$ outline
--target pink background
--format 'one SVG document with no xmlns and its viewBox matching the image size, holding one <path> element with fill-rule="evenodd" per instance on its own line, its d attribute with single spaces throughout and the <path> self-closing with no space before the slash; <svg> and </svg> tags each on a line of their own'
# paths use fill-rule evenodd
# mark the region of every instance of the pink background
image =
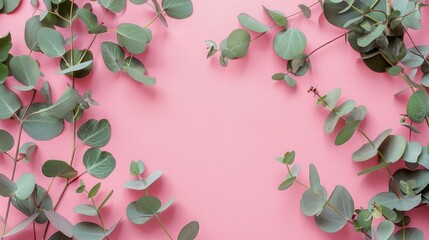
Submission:
<svg viewBox="0 0 429 240">
<path fill-rule="evenodd" d="M 298 88 L 290 89 L 284 83 L 270 80 L 272 73 L 285 71 L 285 62 L 276 56 L 272 48 L 272 42 L 277 29 L 253 42 L 245 59 L 234 61 L 226 68 L 219 66 L 217 58 L 206 60 L 205 40 L 212 39 L 219 42 L 234 29 L 240 27 L 236 19 L 239 13 L 245 12 L 271 25 L 260 4 L 283 11 L 288 15 L 298 11 L 298 3 L 313 4 L 308 0 L 269 1 L 249 0 L 228 0 L 206 1 L 194 1 L 194 13 L 192 17 L 181 21 L 169 19 L 170 28 L 166 29 L 158 21 L 152 25 L 153 41 L 146 52 L 138 57 L 144 62 L 150 75 L 156 77 L 159 82 L 153 88 L 141 85 L 123 74 L 111 74 L 104 65 L 99 50 L 100 42 L 107 40 L 117 41 L 113 32 L 98 37 L 92 50 L 96 60 L 93 75 L 75 82 L 81 92 L 92 88 L 94 97 L 102 106 L 92 108 L 79 123 L 90 118 L 108 118 L 113 129 L 111 142 L 103 149 L 113 153 L 117 161 L 117 168 L 110 177 L 103 182 L 99 202 L 110 189 L 115 189 L 114 196 L 103 213 L 109 226 L 122 216 L 123 220 L 111 239 L 167 239 L 155 221 L 143 226 L 131 224 L 125 216 L 126 205 L 140 196 L 140 192 L 122 189 L 122 183 L 132 178 L 128 171 L 130 160 L 143 159 L 149 172 L 164 170 L 164 176 L 148 191 L 165 202 L 173 195 L 177 200 L 171 208 L 160 216 L 172 235 L 176 237 L 182 226 L 192 220 L 199 220 L 201 228 L 198 239 L 362 239 L 362 235 L 354 232 L 351 226 L 347 226 L 337 234 L 327 234 L 320 231 L 312 219 L 301 214 L 299 202 L 303 189 L 296 185 L 286 192 L 277 191 L 278 184 L 284 180 L 287 169 L 273 159 L 289 150 L 297 150 L 297 162 L 302 165 L 302 181 L 307 183 L 308 163 L 317 164 L 322 182 L 331 193 L 337 183 L 346 186 L 355 200 L 355 207 L 366 207 L 369 199 L 376 193 L 387 190 L 388 175 L 385 170 L 361 177 L 355 176 L 359 171 L 376 163 L 375 159 L 365 164 L 352 163 L 351 154 L 366 141 L 357 134 L 349 143 L 339 147 L 334 147 L 335 134 L 328 136 L 323 132 L 323 122 L 329 112 L 315 106 L 316 97 L 307 93 L 308 87 L 317 85 L 322 94 L 335 87 L 343 88 L 342 100 L 353 99 L 359 104 L 367 106 L 369 113 L 362 128 L 373 138 L 387 128 L 392 128 L 394 133 L 407 136 L 408 130 L 399 126 L 400 114 L 405 112 L 408 93 L 395 99 L 394 94 L 407 86 L 400 78 L 371 72 L 359 59 L 359 55 L 340 39 L 312 56 L 313 70 L 304 77 L 298 78 Z M 37 181 L 46 188 L 50 180 L 41 175 L 40 166 L 48 159 L 69 159 L 71 148 L 71 130 L 69 125 L 61 136 L 50 142 L 40 142 L 34 161 L 29 164 L 20 164 L 18 174 L 31 171 L 37 173 Z M 25 21 L 31 16 L 33 9 L 27 0 L 13 15 L 0 15 L 0 36 L 11 31 L 14 45 L 12 51 L 14 55 L 29 54 L 23 39 Z M 308 40 L 307 53 L 344 32 L 330 25 L 320 17 L 320 6 L 314 6 L 311 20 L 301 19 L 297 26 L 306 33 Z M 105 23 L 112 29 L 122 22 L 131 22 L 144 26 L 154 15 L 148 6 L 136 6 L 129 4 L 128 9 L 117 17 L 109 13 Z M 70 80 L 54 73 L 58 70 L 58 61 L 39 54 L 33 54 L 42 64 L 42 70 L 52 85 L 54 100 L 58 98 Z M 83 195 L 76 195 L 74 186 L 69 189 L 59 211 L 76 223 L 85 219 L 71 212 L 77 203 L 89 203 Z M 423 10 L 424 31 L 411 31 L 417 44 L 429 43 L 428 8 Z M 420 208 L 413 213 L 412 226 L 426 228 L 428 209 Z M 6 157 L 0 155 L 0 170 L 9 176 L 12 164 Z M 91 39 L 85 34 L 81 34 L 76 41 L 77 47 L 85 48 Z M 13 208 L 9 226 L 16 224 L 24 216 Z M 10 129 L 15 137 L 17 128 L 15 123 L 2 121 L 0 127 Z M 78 150 L 76 169 L 83 170 L 82 158 L 85 148 Z M 424 130 L 416 139 L 426 145 L 428 138 L 428 131 Z M 62 186 L 62 180 L 57 180 L 52 195 L 54 199 Z M 29 227 L 24 233 L 11 239 L 21 239 L 32 236 Z M 1 199 L 0 214 L 4 216 L 6 199 Z M 96 181 L 87 175 L 82 178 L 90 185 Z M 83 25 L 79 22 L 76 29 L 82 33 Z M 94 4 L 96 13 L 102 12 L 98 4 Z"/>
</svg>

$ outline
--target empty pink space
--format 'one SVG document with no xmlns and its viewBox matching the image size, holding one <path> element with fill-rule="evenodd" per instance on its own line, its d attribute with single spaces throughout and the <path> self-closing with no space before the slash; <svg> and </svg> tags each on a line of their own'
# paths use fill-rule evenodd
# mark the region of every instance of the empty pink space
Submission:
<svg viewBox="0 0 429 240">
<path fill-rule="evenodd" d="M 375 73 L 366 68 L 355 52 L 341 39 L 327 46 L 312 56 L 312 68 L 309 74 L 298 78 L 298 86 L 292 90 L 284 83 L 271 80 L 271 74 L 285 71 L 286 62 L 275 55 L 272 44 L 277 28 L 252 42 L 247 58 L 231 61 L 228 67 L 221 67 L 217 58 L 206 59 L 205 40 L 221 41 L 233 30 L 240 27 L 236 17 L 243 11 L 271 26 L 271 21 L 264 12 L 262 6 L 283 11 L 288 15 L 299 11 L 298 4 L 312 5 L 313 1 L 303 0 L 270 1 L 266 0 L 194 0 L 194 14 L 187 20 L 169 20 L 169 28 L 165 28 L 158 21 L 151 25 L 153 40 L 144 54 L 137 56 L 146 66 L 149 75 L 157 78 L 157 85 L 150 87 L 137 83 L 124 74 L 114 74 L 108 71 L 101 58 L 100 43 L 107 40 L 116 41 L 116 34 L 110 31 L 96 38 L 93 48 L 95 62 L 93 74 L 75 83 L 80 93 L 90 89 L 101 106 L 93 108 L 79 123 L 91 118 L 109 120 L 112 126 L 112 140 L 104 149 L 111 152 L 117 160 L 117 166 L 112 175 L 102 182 L 102 192 L 99 201 L 113 188 L 114 194 L 104 213 L 107 227 L 124 218 L 110 239 L 148 239 L 161 240 L 167 238 L 155 221 L 143 226 L 134 225 L 125 216 L 126 205 L 140 197 L 142 193 L 121 188 L 124 182 L 133 178 L 129 172 L 129 161 L 142 159 L 145 163 L 147 173 L 163 169 L 164 175 L 148 192 L 159 197 L 164 203 L 174 196 L 175 204 L 160 216 L 170 233 L 176 237 L 183 225 L 192 220 L 200 221 L 199 239 L 204 240 L 359 239 L 364 237 L 347 226 L 337 234 L 328 234 L 319 230 L 313 219 L 302 214 L 299 205 L 303 188 L 297 185 L 284 192 L 276 190 L 287 174 L 287 168 L 274 159 L 287 151 L 296 150 L 296 162 L 302 166 L 301 181 L 308 183 L 308 165 L 313 162 L 318 168 L 322 183 L 330 193 L 338 185 L 344 185 L 355 199 L 355 208 L 365 208 L 373 195 L 388 189 L 388 174 L 383 170 L 358 178 L 357 172 L 376 163 L 376 159 L 362 165 L 352 161 L 351 156 L 366 140 L 357 134 L 344 146 L 334 146 L 335 134 L 326 135 L 323 130 L 324 121 L 329 112 L 314 105 L 318 99 L 306 91 L 313 85 L 323 94 L 336 87 L 342 88 L 341 101 L 352 99 L 368 108 L 368 115 L 362 127 L 373 138 L 385 129 L 392 128 L 394 134 L 408 135 L 408 131 L 399 124 L 401 113 L 405 113 L 407 96 L 392 96 L 407 86 L 399 77 Z M 38 182 L 46 188 L 49 182 L 40 171 L 43 162 L 49 159 L 68 160 L 71 152 L 72 129 L 68 126 L 61 136 L 50 142 L 37 142 L 39 147 L 32 162 L 20 166 L 18 175 L 30 171 L 35 172 Z M 312 18 L 301 20 L 295 25 L 306 34 L 308 42 L 307 53 L 345 32 L 326 23 L 318 4 L 312 7 Z M 0 15 L 0 35 L 11 32 L 14 44 L 11 52 L 16 56 L 29 53 L 24 41 L 24 23 L 35 11 L 28 1 L 24 1 L 16 12 L 10 15 Z M 109 29 L 115 29 L 119 23 L 128 22 L 143 26 L 155 16 L 150 8 L 128 4 L 126 11 L 116 16 L 108 13 L 105 22 Z M 33 52 L 40 62 L 46 79 L 51 82 L 55 100 L 71 81 L 58 73 L 58 61 Z M 75 193 L 77 184 L 68 191 L 58 211 L 76 223 L 85 219 L 72 212 L 75 205 L 89 203 L 84 196 Z M 410 31 L 417 45 L 429 42 L 429 9 L 423 8 L 423 31 Z M 413 214 L 411 225 L 429 231 L 425 223 L 429 210 L 419 207 Z M 6 157 L 0 156 L 0 171 L 9 177 L 12 164 Z M 23 219 L 24 215 L 12 208 L 10 222 L 11 226 Z M 76 47 L 85 48 L 91 40 L 84 34 L 76 39 Z M 82 158 L 85 148 L 78 150 L 75 168 L 83 172 Z M 426 129 L 414 138 L 422 144 L 427 144 L 429 133 Z M 17 126 L 10 122 L 0 122 L 0 128 L 9 128 L 16 136 Z M 11 239 L 33 238 L 31 228 Z M 56 199 L 61 189 L 61 179 L 50 194 Z M 4 214 L 7 202 L 3 197 L 0 203 L 0 215 Z M 90 185 L 97 182 L 91 177 L 86 175 L 82 179 Z M 83 33 L 85 28 L 80 22 L 75 29 Z M 96 14 L 103 11 L 98 4 L 94 4 Z M 88 1 L 75 1 L 81 6 Z M 295 17 L 288 24 L 294 24 Z"/>
</svg>

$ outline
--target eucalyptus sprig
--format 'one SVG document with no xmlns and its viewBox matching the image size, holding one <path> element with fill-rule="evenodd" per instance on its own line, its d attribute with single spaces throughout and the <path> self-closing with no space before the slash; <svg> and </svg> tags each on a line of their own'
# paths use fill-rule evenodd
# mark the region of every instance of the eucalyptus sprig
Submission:
<svg viewBox="0 0 429 240">
<path fill-rule="evenodd" d="M 0 216 L 2 224 L 0 239 L 13 237 L 31 225 L 36 240 L 36 229 L 39 224 L 44 228 L 42 239 L 48 239 L 50 226 L 54 226 L 57 230 L 49 239 L 108 239 L 119 222 L 109 228 L 105 226 L 101 211 L 112 195 L 112 190 L 99 205 L 94 199 L 100 188 L 101 182 L 87 190 L 80 177 L 88 175 L 98 179 L 106 179 L 116 167 L 116 160 L 112 154 L 102 149 L 108 144 L 111 138 L 111 126 L 107 119 L 90 119 L 82 123 L 81 119 L 91 106 L 99 106 L 98 102 L 92 98 L 91 89 L 81 93 L 76 88 L 78 78 L 88 77 L 92 70 L 95 59 L 91 51 L 96 38 L 104 34 L 116 33 L 117 42 L 103 42 L 100 47 L 104 63 L 111 72 L 123 71 L 133 79 L 148 85 L 155 85 L 155 79 L 146 75 L 146 70 L 142 63 L 135 55 L 144 52 L 152 38 L 152 33 L 148 27 L 159 18 L 163 24 L 167 26 L 166 16 L 177 19 L 187 18 L 193 13 L 193 6 L 191 0 L 164 0 L 160 3 L 156 0 L 152 0 L 152 4 L 139 0 L 130 0 L 132 4 L 140 5 L 145 4 L 152 7 L 155 11 L 156 17 L 143 27 L 128 23 L 121 23 L 115 30 L 110 30 L 104 19 L 107 14 L 117 14 L 123 11 L 127 4 L 127 0 L 98 0 L 96 4 L 105 9 L 101 16 L 97 16 L 92 10 L 92 3 L 86 3 L 81 6 L 75 0 L 43 0 L 43 7 L 39 5 L 39 1 L 31 0 L 31 4 L 34 8 L 34 14 L 26 21 L 24 38 L 29 51 L 28 55 L 13 56 L 10 52 L 12 48 L 12 37 L 10 33 L 0 38 L 0 120 L 13 120 L 18 128 L 15 139 L 8 129 L 0 129 L 0 154 L 14 162 L 10 177 L 0 172 L 0 196 L 7 198 L 8 203 L 4 217 Z M 50 178 L 49 185 L 45 188 L 37 184 L 35 174 L 27 173 L 17 177 L 16 172 L 20 164 L 31 161 L 37 146 L 34 142 L 22 143 L 23 133 L 37 141 L 49 141 L 60 135 L 68 122 L 71 127 L 71 154 L 62 158 L 67 160 L 52 159 L 44 161 L 41 171 L 44 177 Z M 96 214 L 100 223 L 82 222 L 75 225 L 61 215 L 60 206 L 68 189 L 79 180 L 80 184 L 77 192 L 85 192 L 93 205 L 79 205 L 74 209 L 77 213 L 87 215 Z M 33 52 L 39 52 L 53 60 L 59 60 L 57 73 L 69 81 L 64 83 L 65 89 L 60 98 L 53 102 L 49 81 L 45 79 L 39 62 L 31 56 Z M 0 13 L 11 13 L 25 1 L 16 0 L 0 0 Z M 12 206 L 28 217 L 10 228 L 8 222 Z M 86 48 L 76 49 L 74 42 L 77 37 L 82 38 L 88 37 L 92 40 Z M 51 198 L 52 189 L 56 187 L 59 178 L 65 179 L 57 198 Z M 87 31 L 78 31 L 75 27 L 76 21 L 81 21 L 85 26 Z M 74 162 L 82 160 L 85 169 L 75 169 Z M 76 152 L 85 150 L 82 159 L 76 159 Z M 25 94 L 17 94 L 17 92 L 31 92 L 31 97 L 27 99 Z M 19 84 L 10 81 L 13 77 Z"/>
</svg>

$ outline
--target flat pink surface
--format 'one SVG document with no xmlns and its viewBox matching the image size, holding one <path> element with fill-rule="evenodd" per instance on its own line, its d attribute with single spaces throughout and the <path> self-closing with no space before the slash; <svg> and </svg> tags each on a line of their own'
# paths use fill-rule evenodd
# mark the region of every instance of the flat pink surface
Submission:
<svg viewBox="0 0 429 240">
<path fill-rule="evenodd" d="M 366 207 L 369 199 L 376 193 L 387 190 L 388 175 L 384 170 L 360 178 L 356 176 L 359 171 L 376 163 L 375 159 L 365 164 L 353 163 L 350 155 L 366 141 L 357 134 L 349 143 L 339 147 L 334 147 L 335 134 L 327 136 L 323 131 L 323 124 L 328 112 L 315 106 L 316 97 L 306 92 L 310 86 L 317 86 L 322 94 L 335 87 L 340 87 L 344 91 L 341 100 L 354 99 L 358 104 L 367 106 L 369 113 L 362 128 L 373 138 L 387 128 L 392 128 L 394 133 L 407 136 L 408 130 L 399 126 L 400 114 L 405 112 L 407 94 L 396 98 L 392 95 L 406 87 L 401 78 L 370 72 L 359 59 L 359 55 L 340 39 L 312 56 L 313 70 L 304 77 L 299 78 L 297 88 L 291 90 L 284 83 L 270 80 L 272 73 L 285 71 L 285 62 L 276 56 L 272 48 L 272 42 L 277 29 L 254 41 L 246 58 L 231 62 L 227 68 L 220 67 L 217 58 L 206 60 L 205 40 L 212 39 L 219 42 L 238 26 L 238 13 L 245 12 L 271 25 L 260 4 L 284 11 L 287 15 L 297 11 L 299 2 L 311 5 L 312 1 L 289 0 L 285 1 L 229 0 L 206 1 L 195 0 L 193 17 L 182 21 L 169 19 L 170 28 L 166 29 L 158 22 L 152 25 L 153 39 L 146 53 L 137 57 L 144 62 L 149 74 L 157 78 L 158 84 L 152 88 L 142 85 L 121 74 L 110 73 L 102 62 L 99 45 L 104 40 L 116 40 L 113 32 L 104 34 L 97 39 L 92 50 L 96 60 L 93 74 L 76 82 L 79 91 L 93 89 L 93 96 L 102 106 L 92 108 L 80 123 L 89 118 L 108 118 L 113 128 L 112 140 L 104 149 L 113 153 L 118 163 L 115 172 L 103 182 L 100 198 L 111 189 L 115 190 L 114 196 L 103 213 L 108 226 L 123 216 L 123 220 L 111 239 L 167 239 L 155 221 L 143 226 L 132 225 L 125 216 L 125 209 L 128 203 L 137 199 L 142 193 L 122 189 L 122 183 L 133 178 L 129 173 L 129 161 L 143 159 L 149 172 L 163 169 L 164 175 L 149 191 L 165 202 L 174 196 L 175 204 L 160 217 L 174 237 L 183 225 L 192 220 L 199 220 L 201 228 L 198 240 L 261 239 L 363 239 L 362 235 L 347 226 L 337 234 L 327 234 L 320 231 L 312 219 L 300 213 L 299 202 L 303 189 L 297 185 L 283 192 L 277 190 L 278 184 L 284 180 L 287 169 L 273 159 L 289 150 L 297 151 L 297 162 L 303 166 L 302 181 L 307 182 L 308 164 L 313 163 L 318 167 L 322 183 L 331 192 L 337 184 L 346 186 L 354 198 L 356 207 Z M 40 173 L 41 164 L 48 159 L 69 159 L 71 151 L 71 130 L 69 125 L 61 136 L 50 142 L 40 142 L 34 161 L 19 166 L 19 173 L 34 171 L 37 175 L 37 181 L 46 188 L 49 180 Z M 34 10 L 26 0 L 15 13 L 7 16 L 0 15 L 0 36 L 11 31 L 14 45 L 12 51 L 14 55 L 29 54 L 24 42 L 24 24 Z M 297 26 L 308 35 L 307 53 L 345 31 L 331 26 L 323 18 L 319 18 L 321 11 L 319 6 L 314 6 L 311 20 L 301 19 Z M 108 27 L 114 29 L 120 22 L 132 22 L 143 26 L 154 16 L 149 7 L 129 5 L 128 9 L 117 17 L 109 13 L 105 21 Z M 39 54 L 33 54 L 41 63 L 43 72 L 52 85 L 55 100 L 70 81 L 57 73 L 58 61 Z M 69 217 L 75 223 L 85 220 L 71 211 L 75 205 L 88 202 L 83 195 L 76 194 L 74 185 L 68 192 L 59 212 Z M 424 31 L 411 31 L 417 44 L 429 43 L 429 10 L 425 8 L 423 13 Z M 427 208 L 414 211 L 411 225 L 427 229 Z M 5 156 L 0 156 L 0 171 L 8 176 L 12 165 Z M 78 47 L 85 48 L 91 39 L 85 34 L 80 34 L 75 42 Z M 9 227 L 15 224 L 24 216 L 13 209 Z M 85 148 L 78 150 L 76 169 L 83 170 L 82 158 Z M 2 121 L 0 127 L 11 129 L 16 137 L 16 124 Z M 428 131 L 424 130 L 416 139 L 425 145 L 428 140 Z M 56 199 L 63 180 L 57 180 L 51 195 Z M 30 229 L 11 239 L 22 239 L 32 236 Z M 6 200 L 1 198 L 0 214 L 4 216 Z M 91 176 L 83 176 L 84 182 L 96 183 Z M 102 12 L 98 4 L 94 4 L 96 13 Z M 80 22 L 77 29 L 83 29 Z"/>
</svg>

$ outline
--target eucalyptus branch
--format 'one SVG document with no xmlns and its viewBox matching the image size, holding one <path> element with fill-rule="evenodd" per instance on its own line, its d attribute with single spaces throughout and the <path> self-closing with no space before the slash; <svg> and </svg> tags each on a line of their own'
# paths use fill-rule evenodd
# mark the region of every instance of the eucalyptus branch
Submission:
<svg viewBox="0 0 429 240">
<path fill-rule="evenodd" d="M 169 233 L 166 228 L 161 221 L 158 215 L 159 214 L 156 214 L 154 215 L 158 223 L 164 232 L 168 237 L 171 240 L 173 240 L 173 238 Z"/>
<path fill-rule="evenodd" d="M 393 174 L 387 161 L 381 152 L 375 145 L 373 142 L 363 130 L 359 127 L 357 127 L 356 130 L 357 131 L 371 144 L 373 148 L 377 150 L 377 154 L 385 165 L 385 167 L 389 175 L 389 178 L 392 180 L 397 197 L 401 199 L 402 198 L 400 192 L 399 188 L 396 183 L 395 178 L 394 180 Z M 311 87 L 309 91 L 313 93 L 318 97 L 319 101 L 321 101 L 324 108 L 330 111 L 333 111 L 336 115 L 341 116 L 340 119 L 341 119 L 347 124 L 351 123 L 348 119 L 342 116 L 339 113 L 335 108 L 331 109 L 326 101 L 320 94 L 317 88 Z"/>
</svg>

